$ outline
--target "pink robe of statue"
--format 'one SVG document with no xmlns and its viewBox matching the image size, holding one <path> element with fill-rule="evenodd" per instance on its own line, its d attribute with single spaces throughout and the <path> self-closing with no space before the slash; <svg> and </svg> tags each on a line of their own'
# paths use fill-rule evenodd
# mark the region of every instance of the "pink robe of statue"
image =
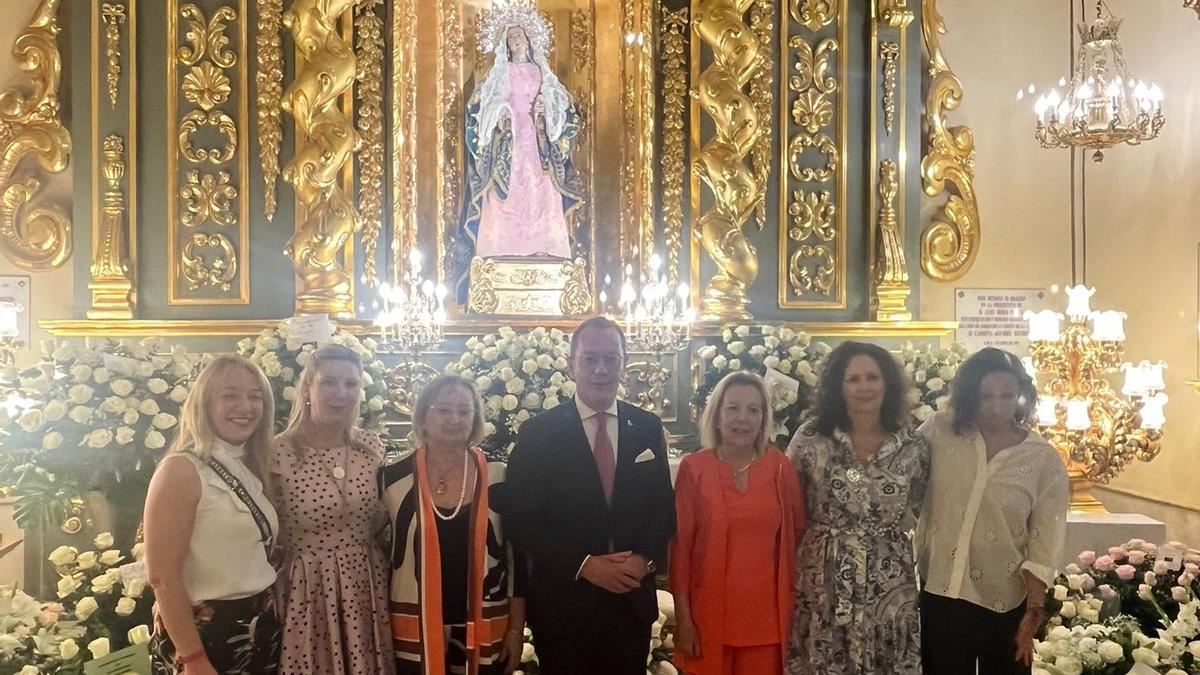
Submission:
<svg viewBox="0 0 1200 675">
<path fill-rule="evenodd" d="M 549 176 L 543 171 L 537 143 L 532 106 L 541 86 L 541 72 L 535 63 L 511 63 L 509 67 L 509 89 L 508 102 L 513 112 L 512 129 L 511 177 L 507 199 L 500 199 L 494 190 L 489 189 L 484 197 L 476 242 L 476 255 L 480 257 L 548 255 L 564 258 L 571 258 L 567 227 L 561 197 Z"/>
</svg>

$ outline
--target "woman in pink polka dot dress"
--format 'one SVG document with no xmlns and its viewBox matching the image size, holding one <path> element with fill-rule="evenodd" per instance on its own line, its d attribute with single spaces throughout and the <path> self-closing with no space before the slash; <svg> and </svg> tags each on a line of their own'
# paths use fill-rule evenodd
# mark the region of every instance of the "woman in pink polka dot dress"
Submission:
<svg viewBox="0 0 1200 675">
<path fill-rule="evenodd" d="M 392 674 L 394 670 L 387 603 L 388 564 L 374 536 L 387 524 L 377 493 L 376 475 L 383 462 L 383 445 L 378 437 L 355 426 L 362 386 L 362 361 L 351 349 L 331 344 L 314 351 L 302 372 L 289 425 L 273 444 L 272 459 L 281 530 L 279 544 L 284 555 L 278 585 L 281 616 L 284 628 L 280 675 Z"/>
</svg>

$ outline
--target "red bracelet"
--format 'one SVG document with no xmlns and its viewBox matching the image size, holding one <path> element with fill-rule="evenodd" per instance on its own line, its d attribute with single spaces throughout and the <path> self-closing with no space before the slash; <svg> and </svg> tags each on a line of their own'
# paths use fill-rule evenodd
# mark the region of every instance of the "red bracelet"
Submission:
<svg viewBox="0 0 1200 675">
<path fill-rule="evenodd" d="M 188 664 L 206 659 L 206 653 L 203 648 L 193 653 L 183 656 L 178 656 L 176 659 L 176 666 L 183 666 Z"/>
</svg>

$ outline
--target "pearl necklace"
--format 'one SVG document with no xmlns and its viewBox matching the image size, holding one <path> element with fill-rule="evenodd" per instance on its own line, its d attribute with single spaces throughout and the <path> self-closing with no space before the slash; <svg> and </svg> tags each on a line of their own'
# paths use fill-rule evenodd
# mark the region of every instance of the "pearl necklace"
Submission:
<svg viewBox="0 0 1200 675">
<path fill-rule="evenodd" d="M 468 478 L 470 451 L 468 450 L 464 455 L 462 483 L 460 490 L 460 494 L 457 505 L 451 514 L 443 517 L 435 503 L 433 511 L 435 516 L 444 521 L 449 521 L 455 518 L 460 512 L 464 503 Z M 438 494 L 444 494 L 444 481 L 442 481 L 443 489 Z"/>
</svg>

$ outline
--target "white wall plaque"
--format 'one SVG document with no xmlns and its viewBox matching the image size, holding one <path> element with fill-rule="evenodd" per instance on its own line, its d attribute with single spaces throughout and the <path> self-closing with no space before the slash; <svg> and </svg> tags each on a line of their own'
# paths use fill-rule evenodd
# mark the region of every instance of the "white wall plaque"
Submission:
<svg viewBox="0 0 1200 675">
<path fill-rule="evenodd" d="M 990 346 L 1007 350 L 1019 356 L 1026 355 L 1029 343 L 1027 339 L 1028 324 L 1022 317 L 1025 311 L 1037 311 L 1048 307 L 1047 292 L 1043 289 L 960 288 L 955 291 L 955 318 L 959 325 L 956 335 L 956 341 L 962 344 L 971 352 Z"/>
</svg>

